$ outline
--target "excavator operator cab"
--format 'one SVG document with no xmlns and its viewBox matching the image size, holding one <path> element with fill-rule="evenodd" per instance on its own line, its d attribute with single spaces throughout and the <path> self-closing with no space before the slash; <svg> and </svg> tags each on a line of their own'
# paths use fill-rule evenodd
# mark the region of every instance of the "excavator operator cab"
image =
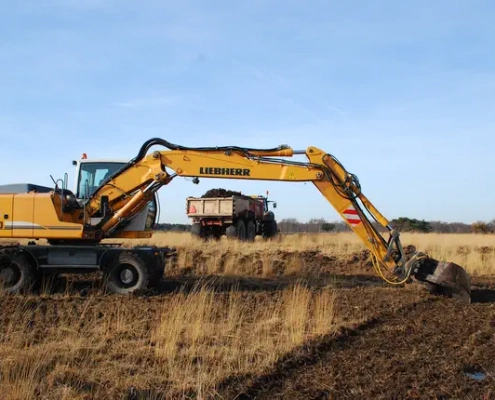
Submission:
<svg viewBox="0 0 495 400">
<path fill-rule="evenodd" d="M 76 187 L 74 192 L 78 199 L 88 199 L 106 178 L 113 174 L 125 165 L 125 161 L 114 161 L 96 160 L 90 161 L 92 160 L 81 160 L 77 165 L 76 178 Z"/>
<path fill-rule="evenodd" d="M 124 166 L 129 161 L 121 159 L 88 159 L 84 152 L 80 160 L 75 160 L 71 162 L 76 168 L 74 193 L 78 202 L 84 204 L 87 200 L 101 184 L 107 178 L 112 175 Z M 148 230 L 153 228 L 156 222 L 158 205 L 158 199 L 157 194 L 140 213 L 136 215 L 124 230 Z"/>
</svg>

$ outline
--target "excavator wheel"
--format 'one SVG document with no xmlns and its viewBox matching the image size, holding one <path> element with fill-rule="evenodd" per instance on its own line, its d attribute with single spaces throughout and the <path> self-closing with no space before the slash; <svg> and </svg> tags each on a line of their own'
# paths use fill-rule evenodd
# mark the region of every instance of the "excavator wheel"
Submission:
<svg viewBox="0 0 495 400">
<path fill-rule="evenodd" d="M 112 259 L 105 274 L 105 281 L 107 289 L 111 292 L 117 294 L 126 294 L 147 289 L 149 287 L 150 279 L 153 278 L 145 262 L 138 256 L 129 252 L 125 252 L 118 255 Z"/>
<path fill-rule="evenodd" d="M 0 288 L 5 292 L 13 294 L 28 292 L 36 281 L 36 275 L 29 259 L 25 254 L 16 254 L 12 260 L 6 259 L 1 261 L 0 268 Z"/>
</svg>

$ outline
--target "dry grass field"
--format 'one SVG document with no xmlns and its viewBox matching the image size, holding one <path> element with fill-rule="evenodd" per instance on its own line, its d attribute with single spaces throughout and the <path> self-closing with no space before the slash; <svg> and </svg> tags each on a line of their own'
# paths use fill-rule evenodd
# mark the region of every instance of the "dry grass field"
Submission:
<svg viewBox="0 0 495 400">
<path fill-rule="evenodd" d="M 465 267 L 473 276 L 473 303 L 468 305 L 457 304 L 454 300 L 430 296 L 418 283 L 397 288 L 386 284 L 374 275 L 369 256 L 358 238 L 352 234 L 288 235 L 269 242 L 241 243 L 224 240 L 206 243 L 195 241 L 186 233 L 156 233 L 153 239 L 124 242 L 125 246 L 145 244 L 175 247 L 179 255 L 167 268 L 161 284 L 148 293 L 130 296 L 119 296 L 101 293 L 99 280 L 91 277 L 62 277 L 42 287 L 41 292 L 17 297 L 1 294 L 0 333 L 0 399 L 140 399 L 187 398 L 495 398 L 495 305 L 495 235 L 464 235 L 402 234 L 403 245 L 412 244 L 436 258 L 453 261 Z M 472 378 L 475 371 L 482 379 Z"/>
<path fill-rule="evenodd" d="M 156 233 L 152 240 L 139 240 L 132 243 L 174 247 L 181 251 L 177 265 L 180 270 L 191 269 L 200 274 L 228 274 L 246 276 L 266 276 L 281 275 L 278 266 L 283 263 L 285 274 L 304 274 L 308 272 L 308 259 L 303 258 L 310 254 L 316 254 L 341 260 L 350 260 L 365 249 L 364 245 L 354 233 L 324 234 L 300 234 L 282 235 L 275 241 L 266 242 L 258 238 L 254 244 L 248 245 L 223 239 L 218 242 L 208 242 L 208 244 L 195 240 L 189 234 L 179 233 Z M 448 260 L 465 267 L 471 275 L 495 275 L 495 235 L 455 234 L 425 234 L 403 233 L 401 239 L 403 245 L 413 244 L 420 250 L 439 260 Z M 208 262 L 198 262 L 198 255 L 200 260 L 208 257 Z M 356 271 L 350 268 L 351 274 Z"/>
</svg>

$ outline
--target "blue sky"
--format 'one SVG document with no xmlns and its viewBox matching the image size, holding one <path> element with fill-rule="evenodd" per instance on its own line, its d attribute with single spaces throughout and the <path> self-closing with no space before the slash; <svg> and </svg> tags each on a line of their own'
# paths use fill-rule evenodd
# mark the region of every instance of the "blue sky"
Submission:
<svg viewBox="0 0 495 400">
<path fill-rule="evenodd" d="M 145 140 L 158 136 L 181 145 L 273 147 L 285 143 L 299 150 L 314 145 L 336 156 L 361 182 L 365 194 L 388 219 L 404 216 L 434 220 L 470 222 L 495 218 L 494 152 L 495 102 L 495 6 L 489 1 L 302 1 L 155 1 L 77 0 L 0 1 L 0 136 L 3 146 L 0 182 L 28 182 L 51 185 L 50 174 L 61 178 L 66 171 L 73 180 L 71 160 L 86 152 L 89 157 L 132 158 Z M 278 201 L 277 218 L 340 220 L 338 215 L 311 183 L 256 182 L 203 179 L 198 186 L 182 178 L 161 189 L 162 221 L 185 222 L 185 197 L 200 194 L 213 187 L 224 187 L 254 194 L 270 191 L 270 197 Z"/>
</svg>

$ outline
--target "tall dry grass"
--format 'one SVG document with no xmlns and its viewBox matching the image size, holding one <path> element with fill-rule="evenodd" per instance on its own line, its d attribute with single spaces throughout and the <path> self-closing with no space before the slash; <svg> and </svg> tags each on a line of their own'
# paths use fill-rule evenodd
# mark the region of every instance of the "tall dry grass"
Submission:
<svg viewBox="0 0 495 400">
<path fill-rule="evenodd" d="M 335 295 L 333 291 L 326 290 L 316 293 L 301 285 L 296 285 L 273 296 L 269 300 L 265 299 L 256 304 L 246 302 L 242 293 L 233 291 L 221 302 L 212 291 L 201 289 L 193 294 L 178 294 L 163 311 L 157 329 L 153 330 L 152 339 L 155 343 L 155 354 L 164 367 L 163 373 L 176 382 L 180 382 L 183 388 L 195 387 L 199 392 L 211 394 L 214 390 L 214 384 L 229 376 L 250 373 L 259 373 L 275 363 L 278 358 L 295 347 L 316 336 L 330 333 L 334 328 L 334 305 Z"/>
<path fill-rule="evenodd" d="M 255 294 L 233 290 L 222 295 L 212 291 L 206 283 L 200 283 L 194 290 L 154 299 L 151 303 L 135 298 L 121 299 L 111 296 L 109 305 L 96 298 L 70 299 L 62 297 L 56 301 L 30 298 L 13 300 L 0 296 L 10 306 L 9 315 L 2 315 L 0 346 L 0 398 L 16 400 L 41 397 L 47 399 L 122 398 L 131 387 L 142 394 L 148 387 L 154 387 L 155 391 L 139 398 L 152 398 L 160 394 L 185 393 L 193 389 L 201 398 L 213 396 L 217 384 L 230 376 L 249 373 L 260 373 L 274 364 L 279 357 L 312 338 L 332 332 L 335 328 L 334 292 L 330 289 L 315 291 L 299 283 L 279 292 Z"/>
</svg>

